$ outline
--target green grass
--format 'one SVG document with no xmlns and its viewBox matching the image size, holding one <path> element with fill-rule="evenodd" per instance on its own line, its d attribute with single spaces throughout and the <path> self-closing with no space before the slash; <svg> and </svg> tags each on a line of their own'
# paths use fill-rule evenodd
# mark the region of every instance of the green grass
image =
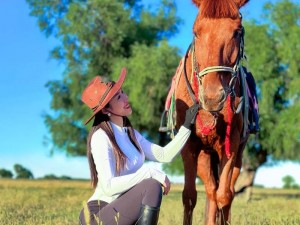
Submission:
<svg viewBox="0 0 300 225">
<path fill-rule="evenodd" d="M 0 179 L 0 225 L 77 225 L 79 213 L 82 208 L 85 201 L 89 198 L 93 191 L 88 181 L 62 181 L 28 180 L 10 180 Z M 247 203 L 242 196 L 235 198 L 232 208 L 232 225 L 300 225 L 300 190 L 263 189 L 259 188 L 253 188 L 253 200 Z M 161 208 L 159 223 L 161 225 L 173 225 L 182 224 L 182 214 L 181 192 L 183 187 L 180 185 L 172 185 L 171 191 L 168 196 L 164 196 Z M 205 201 L 205 195 L 203 191 L 203 187 L 199 185 L 198 192 L 197 205 L 194 212 L 193 224 L 203 224 L 203 213 Z"/>
</svg>

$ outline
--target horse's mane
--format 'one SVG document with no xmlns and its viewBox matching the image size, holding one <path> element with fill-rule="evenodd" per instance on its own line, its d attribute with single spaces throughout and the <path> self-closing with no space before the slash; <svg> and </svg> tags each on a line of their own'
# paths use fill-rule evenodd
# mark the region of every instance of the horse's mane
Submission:
<svg viewBox="0 0 300 225">
<path fill-rule="evenodd" d="M 232 0 L 203 0 L 201 3 L 200 8 L 200 12 L 202 17 L 207 18 L 230 18 L 234 19 L 238 17 L 239 17 L 239 9 L 235 2 Z"/>
</svg>

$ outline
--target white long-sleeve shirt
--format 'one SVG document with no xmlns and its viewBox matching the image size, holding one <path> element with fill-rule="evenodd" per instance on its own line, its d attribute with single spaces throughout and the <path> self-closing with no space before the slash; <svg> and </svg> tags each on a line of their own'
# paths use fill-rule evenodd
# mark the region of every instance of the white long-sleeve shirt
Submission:
<svg viewBox="0 0 300 225">
<path fill-rule="evenodd" d="M 91 143 L 91 151 L 98 174 L 98 183 L 93 194 L 89 200 L 89 201 L 96 200 L 101 200 L 110 203 L 121 194 L 143 180 L 149 178 L 155 179 L 161 183 L 165 182 L 165 173 L 157 169 L 148 166 L 144 164 L 145 159 L 157 162 L 171 162 L 175 156 L 179 153 L 189 137 L 191 132 L 190 130 L 182 126 L 173 140 L 167 145 L 163 147 L 150 142 L 142 136 L 139 132 L 135 130 L 136 137 L 142 151 L 141 154 L 131 142 L 128 136 L 126 127 L 120 127 L 110 121 L 117 143 L 127 157 L 127 162 L 124 169 L 120 171 L 120 176 L 116 176 L 115 163 L 115 159 L 112 148 L 112 145 L 106 133 L 102 129 L 98 129 L 92 136 Z"/>
</svg>

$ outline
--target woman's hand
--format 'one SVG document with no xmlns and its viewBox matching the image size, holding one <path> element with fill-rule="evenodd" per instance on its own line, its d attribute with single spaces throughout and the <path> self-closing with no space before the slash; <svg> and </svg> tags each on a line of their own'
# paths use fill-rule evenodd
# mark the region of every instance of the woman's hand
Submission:
<svg viewBox="0 0 300 225">
<path fill-rule="evenodd" d="M 199 110 L 200 106 L 197 104 L 192 105 L 187 111 L 186 109 L 186 112 L 185 121 L 183 125 L 184 126 L 189 129 L 191 129 L 191 125 L 194 124 L 196 117 L 197 114 Z"/>
<path fill-rule="evenodd" d="M 171 184 L 169 179 L 166 175 L 164 183 L 162 184 L 163 188 L 164 189 L 163 194 L 166 195 L 169 193 Z"/>
</svg>

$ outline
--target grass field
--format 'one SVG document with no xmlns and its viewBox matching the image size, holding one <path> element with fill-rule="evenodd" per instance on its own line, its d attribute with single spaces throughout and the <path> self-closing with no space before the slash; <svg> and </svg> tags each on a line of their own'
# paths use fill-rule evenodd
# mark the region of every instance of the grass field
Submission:
<svg viewBox="0 0 300 225">
<path fill-rule="evenodd" d="M 28 180 L 10 180 L 0 179 L 0 225 L 77 225 L 79 213 L 83 205 L 93 191 L 88 181 L 76 181 Z M 300 225 L 300 190 L 265 189 L 253 188 L 253 200 L 247 203 L 242 196 L 235 198 L 232 208 L 232 225 Z M 182 212 L 181 193 L 183 186 L 173 184 L 169 195 L 163 198 L 163 202 L 161 208 L 159 223 L 161 225 L 178 225 L 182 224 Z M 198 186 L 198 200 L 196 208 L 194 212 L 193 224 L 203 224 L 203 212 L 205 201 L 205 197 L 202 186 Z"/>
</svg>

